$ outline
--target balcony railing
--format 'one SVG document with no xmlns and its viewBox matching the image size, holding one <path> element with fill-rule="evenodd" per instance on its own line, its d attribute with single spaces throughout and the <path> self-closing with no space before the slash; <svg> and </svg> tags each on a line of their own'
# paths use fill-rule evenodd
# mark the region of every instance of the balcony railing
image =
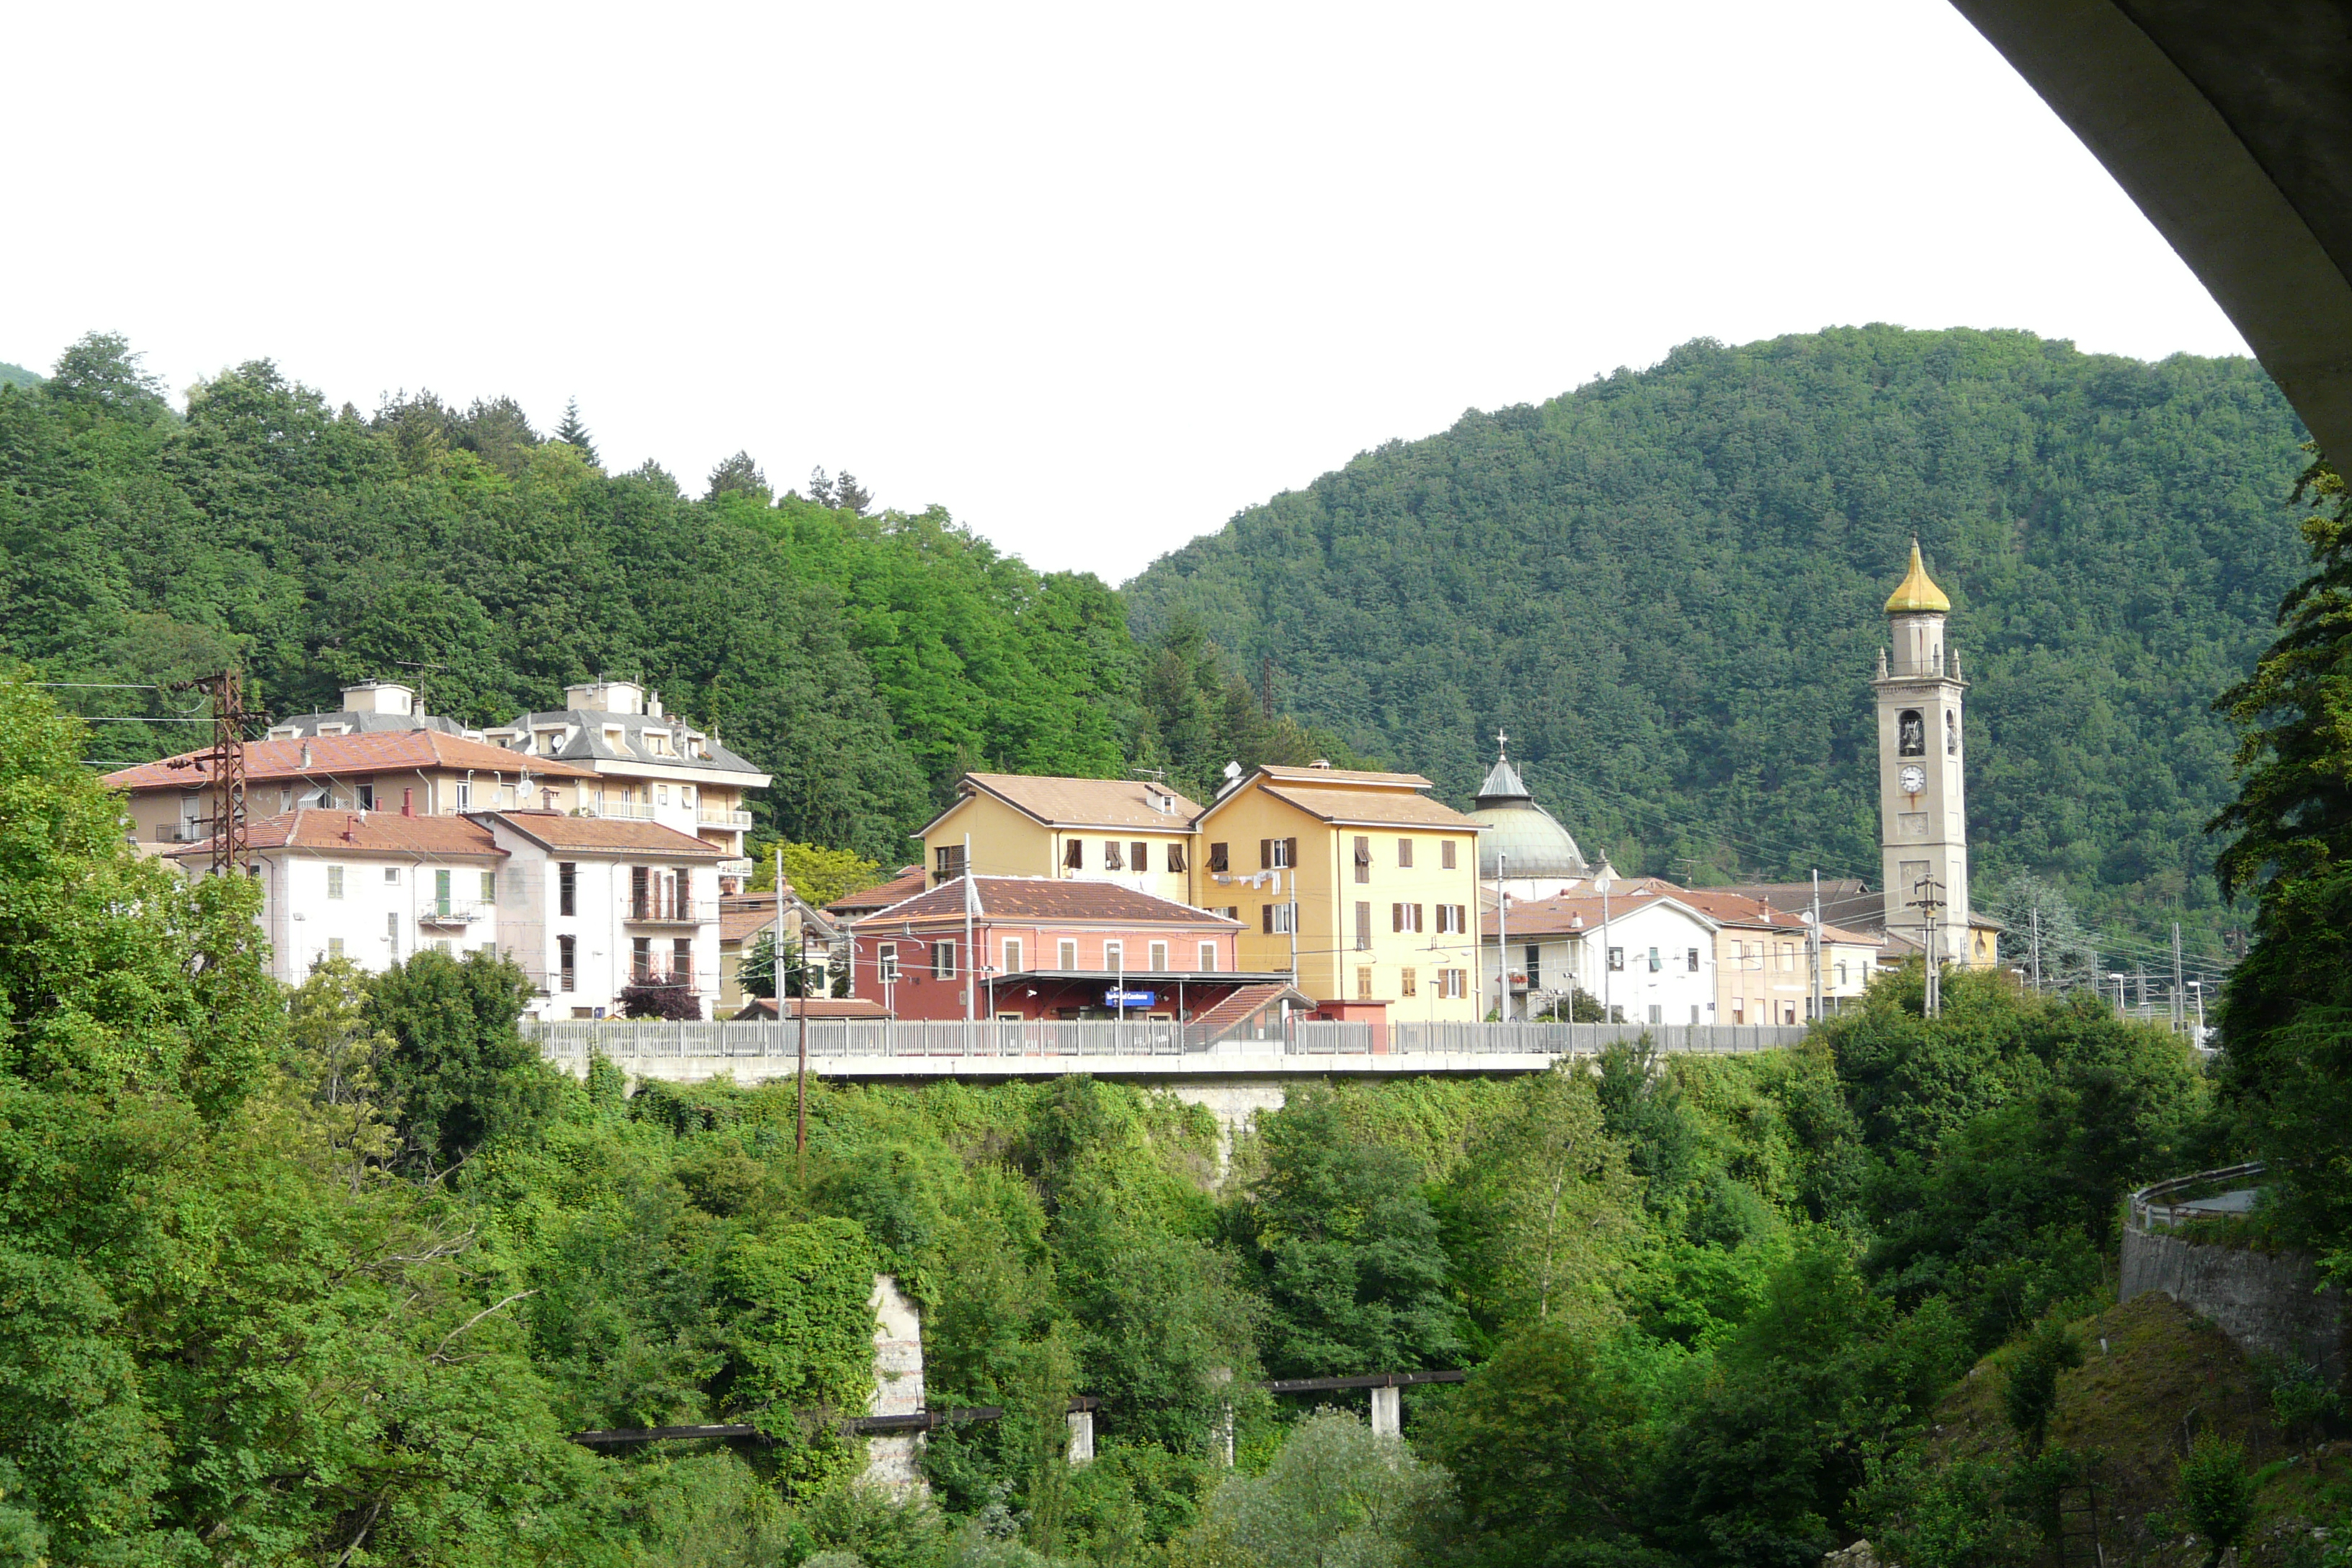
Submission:
<svg viewBox="0 0 2352 1568">
<path fill-rule="evenodd" d="M 750 829 L 753 825 L 753 816 L 749 810 L 730 808 L 723 809 L 703 808 L 698 813 L 698 825 L 702 826 L 735 829 Z"/>
<path fill-rule="evenodd" d="M 171 844 L 200 842 L 210 835 L 209 823 L 180 821 L 162 823 L 156 826 L 154 842 Z"/>
<path fill-rule="evenodd" d="M 421 925 L 439 927 L 466 925 L 489 913 L 490 906 L 451 900 L 427 900 L 416 917 Z"/>
<path fill-rule="evenodd" d="M 655 819 L 656 809 L 652 804 L 641 802 L 600 802 L 590 800 L 583 803 L 578 809 L 578 814 L 584 816 L 620 820 L 651 821 Z"/>
<path fill-rule="evenodd" d="M 719 906 L 715 900 L 654 901 L 631 901 L 623 917 L 625 923 L 658 926 L 696 926 L 717 921 Z"/>
</svg>

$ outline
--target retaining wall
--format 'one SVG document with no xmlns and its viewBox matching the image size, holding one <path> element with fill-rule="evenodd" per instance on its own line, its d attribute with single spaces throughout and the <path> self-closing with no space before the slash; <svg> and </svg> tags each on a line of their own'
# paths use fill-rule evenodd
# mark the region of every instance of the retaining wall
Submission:
<svg viewBox="0 0 2352 1568">
<path fill-rule="evenodd" d="M 2320 1289 L 2312 1259 L 2305 1255 L 2260 1253 L 2249 1249 L 2197 1244 L 2135 1224 L 2126 1226 L 2122 1241 L 2120 1300 L 2126 1302 L 2149 1290 L 2159 1290 L 2218 1325 L 2242 1351 L 2279 1354 L 2297 1363 L 2315 1364 L 2332 1384 L 2341 1384 L 2347 1373 L 2345 1298 L 2336 1287 Z"/>
</svg>

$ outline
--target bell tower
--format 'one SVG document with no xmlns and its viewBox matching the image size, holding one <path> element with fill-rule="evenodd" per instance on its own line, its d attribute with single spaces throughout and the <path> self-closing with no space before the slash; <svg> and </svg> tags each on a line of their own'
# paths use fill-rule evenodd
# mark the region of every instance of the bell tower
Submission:
<svg viewBox="0 0 2352 1568">
<path fill-rule="evenodd" d="M 1932 923 L 1937 951 L 1945 960 L 1966 965 L 1969 960 L 1969 892 L 1962 714 L 1964 682 L 1957 655 L 1947 653 L 1945 632 L 1951 602 L 1927 575 L 1916 539 L 1912 541 L 1908 574 L 1884 605 L 1891 625 L 1893 654 L 1882 649 L 1875 681 L 1878 724 L 1885 929 L 1924 942 Z"/>
</svg>

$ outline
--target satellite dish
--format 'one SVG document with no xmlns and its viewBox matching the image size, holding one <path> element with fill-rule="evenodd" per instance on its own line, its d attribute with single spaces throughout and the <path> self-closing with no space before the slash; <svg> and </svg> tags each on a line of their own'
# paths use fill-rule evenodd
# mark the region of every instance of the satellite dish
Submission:
<svg viewBox="0 0 2352 1568">
<path fill-rule="evenodd" d="M 1237 761 L 1229 761 L 1223 771 L 1223 777 L 1228 784 L 1240 778 L 1242 771 Z"/>
</svg>

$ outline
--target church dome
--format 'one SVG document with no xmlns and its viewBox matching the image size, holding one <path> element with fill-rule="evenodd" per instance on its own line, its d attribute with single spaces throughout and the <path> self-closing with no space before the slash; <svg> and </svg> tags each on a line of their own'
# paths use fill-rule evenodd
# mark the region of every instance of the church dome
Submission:
<svg viewBox="0 0 2352 1568">
<path fill-rule="evenodd" d="M 1510 880 L 1581 878 L 1592 873 L 1570 831 L 1532 798 L 1524 783 L 1507 760 L 1498 759 L 1478 791 L 1470 817 L 1487 828 L 1479 837 L 1479 876 L 1484 879 L 1496 879 L 1499 856 L 1502 871 Z"/>
</svg>

